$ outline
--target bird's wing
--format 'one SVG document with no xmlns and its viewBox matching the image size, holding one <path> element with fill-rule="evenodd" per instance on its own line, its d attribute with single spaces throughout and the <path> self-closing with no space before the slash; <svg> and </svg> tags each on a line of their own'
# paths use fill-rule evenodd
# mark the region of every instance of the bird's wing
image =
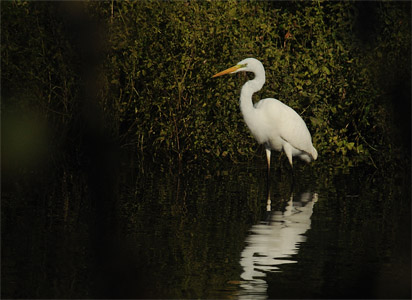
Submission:
<svg viewBox="0 0 412 300">
<path fill-rule="evenodd" d="M 267 118 L 273 124 L 273 128 L 279 133 L 280 137 L 286 141 L 296 149 L 312 154 L 312 145 L 311 136 L 305 123 L 301 117 L 291 108 L 278 100 L 269 98 L 261 101 L 256 105 L 256 108 L 261 109 L 266 112 Z"/>
</svg>

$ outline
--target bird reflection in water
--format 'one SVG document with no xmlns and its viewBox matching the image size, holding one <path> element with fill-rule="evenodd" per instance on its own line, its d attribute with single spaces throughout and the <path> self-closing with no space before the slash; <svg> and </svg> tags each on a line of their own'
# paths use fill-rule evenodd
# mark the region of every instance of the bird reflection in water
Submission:
<svg viewBox="0 0 412 300">
<path fill-rule="evenodd" d="M 280 272 L 279 265 L 298 262 L 291 257 L 299 252 L 299 244 L 305 242 L 306 238 L 303 234 L 310 228 L 314 204 L 317 202 L 318 197 L 317 193 L 306 192 L 300 194 L 294 198 L 293 193 L 287 203 L 284 211 L 272 211 L 270 195 L 268 195 L 267 206 L 267 219 L 255 225 L 250 229 L 250 233 L 246 239 L 246 246 L 241 254 L 240 263 L 243 269 L 241 276 L 242 281 L 240 286 L 242 289 L 239 296 L 240 299 L 250 298 L 253 294 L 253 299 L 267 299 L 267 285 L 265 278 L 267 272 Z"/>
</svg>

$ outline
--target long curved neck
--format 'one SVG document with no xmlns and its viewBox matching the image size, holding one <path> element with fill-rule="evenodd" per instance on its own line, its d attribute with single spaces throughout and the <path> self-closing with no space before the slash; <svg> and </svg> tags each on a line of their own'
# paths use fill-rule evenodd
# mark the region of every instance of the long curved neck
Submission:
<svg viewBox="0 0 412 300">
<path fill-rule="evenodd" d="M 252 95 L 256 92 L 260 90 L 263 86 L 265 82 L 265 72 L 263 67 L 261 71 L 255 73 L 255 78 L 252 80 L 247 81 L 243 86 L 241 90 L 240 101 L 240 107 L 242 114 L 246 117 L 248 113 L 250 113 L 254 108 L 252 99 Z"/>
</svg>

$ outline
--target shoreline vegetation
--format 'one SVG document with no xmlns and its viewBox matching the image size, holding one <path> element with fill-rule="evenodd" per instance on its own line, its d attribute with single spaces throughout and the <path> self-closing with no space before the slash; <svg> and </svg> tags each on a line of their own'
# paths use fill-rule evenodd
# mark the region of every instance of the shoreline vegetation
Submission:
<svg viewBox="0 0 412 300">
<path fill-rule="evenodd" d="M 257 57 L 266 68 L 267 82 L 254 100 L 271 97 L 279 99 L 297 111 L 307 124 L 320 158 L 331 160 L 343 167 L 363 165 L 378 169 L 384 167 L 394 169 L 410 164 L 410 93 L 411 89 L 410 2 L 337 2 L 193 1 L 165 2 L 161 1 L 45 2 L 2 2 L 2 34 L 1 38 L 2 86 L 3 160 L 25 165 L 21 158 L 30 152 L 29 163 L 51 154 L 75 157 L 78 161 L 103 149 L 107 154 L 117 147 L 133 149 L 138 159 L 162 163 L 207 164 L 214 162 L 244 162 L 262 156 L 263 152 L 247 130 L 238 107 L 239 90 L 247 78 L 245 74 L 219 81 L 210 78 L 217 71 L 246 57 Z"/>
</svg>

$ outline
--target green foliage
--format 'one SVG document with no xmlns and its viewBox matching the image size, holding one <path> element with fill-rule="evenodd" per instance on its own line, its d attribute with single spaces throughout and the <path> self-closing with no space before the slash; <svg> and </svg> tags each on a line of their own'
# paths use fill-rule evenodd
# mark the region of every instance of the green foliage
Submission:
<svg viewBox="0 0 412 300">
<path fill-rule="evenodd" d="M 392 64 L 410 63 L 410 55 L 402 55 L 410 50 L 409 6 L 392 3 L 376 3 L 376 16 L 379 27 L 375 34 L 377 43 L 365 48 L 357 39 L 355 27 L 358 11 L 353 2 L 322 2 L 206 1 L 168 2 L 162 1 L 113 1 L 109 2 L 89 2 L 85 5 L 90 13 L 106 23 L 108 30 L 109 50 L 103 75 L 106 86 L 101 101 L 111 126 L 117 129 L 123 145 L 133 145 L 141 155 L 148 154 L 155 160 L 201 161 L 221 160 L 243 161 L 253 158 L 259 148 L 244 124 L 238 106 L 240 87 L 248 78 L 243 74 L 211 80 L 211 75 L 236 63 L 245 57 L 255 57 L 262 61 L 266 69 L 267 82 L 255 100 L 270 97 L 277 98 L 292 107 L 302 116 L 309 128 L 320 157 L 333 157 L 345 165 L 361 162 L 375 164 L 377 154 L 389 155 L 394 147 L 391 138 L 391 112 L 387 110 L 385 101 L 378 101 L 384 96 L 386 75 Z M 3 78 L 9 78 L 9 84 L 18 85 L 24 80 L 37 87 L 41 104 L 64 115 L 72 113 L 70 105 L 76 91 L 72 84 L 75 74 L 70 64 L 70 45 L 64 45 L 64 40 L 54 43 L 60 30 L 51 13 L 42 16 L 46 6 L 27 2 L 14 2 L 5 4 L 2 11 L 3 23 L 2 50 Z M 12 33 L 19 27 L 25 29 L 17 34 Z M 24 58 L 24 66 L 16 57 Z M 404 74 L 410 81 L 410 71 Z M 24 74 L 20 81 L 15 75 Z"/>
<path fill-rule="evenodd" d="M 351 3 L 311 3 L 219 2 L 174 3 L 156 2 L 128 2 L 116 3 L 112 9 L 112 44 L 117 53 L 112 59 L 112 68 L 125 75 L 126 83 L 121 83 L 116 73 L 111 81 L 114 94 L 111 98 L 119 99 L 122 108 L 121 121 L 131 125 L 131 131 L 139 149 L 148 150 L 156 154 L 160 149 L 180 158 L 193 159 L 209 157 L 228 157 L 233 160 L 244 160 L 256 153 L 256 143 L 250 136 L 241 118 L 238 107 L 239 89 L 247 77 L 241 75 L 234 78 L 210 79 L 210 75 L 231 65 L 246 57 L 256 57 L 264 63 L 267 73 L 267 83 L 258 98 L 275 97 L 285 102 L 300 113 L 310 128 L 315 146 L 322 156 L 340 157 L 343 163 L 349 164 L 371 158 L 372 152 L 389 143 L 387 139 L 379 141 L 378 137 L 383 136 L 388 125 L 381 120 L 384 109 L 376 100 L 381 91 L 375 82 L 377 73 L 367 64 L 376 57 L 375 52 L 361 56 L 352 29 L 356 12 Z M 381 13 L 393 13 L 383 7 Z M 398 57 L 400 53 L 392 53 L 392 57 Z M 373 126 L 376 133 L 369 134 Z M 405 39 L 402 45 L 409 45 Z"/>
</svg>

